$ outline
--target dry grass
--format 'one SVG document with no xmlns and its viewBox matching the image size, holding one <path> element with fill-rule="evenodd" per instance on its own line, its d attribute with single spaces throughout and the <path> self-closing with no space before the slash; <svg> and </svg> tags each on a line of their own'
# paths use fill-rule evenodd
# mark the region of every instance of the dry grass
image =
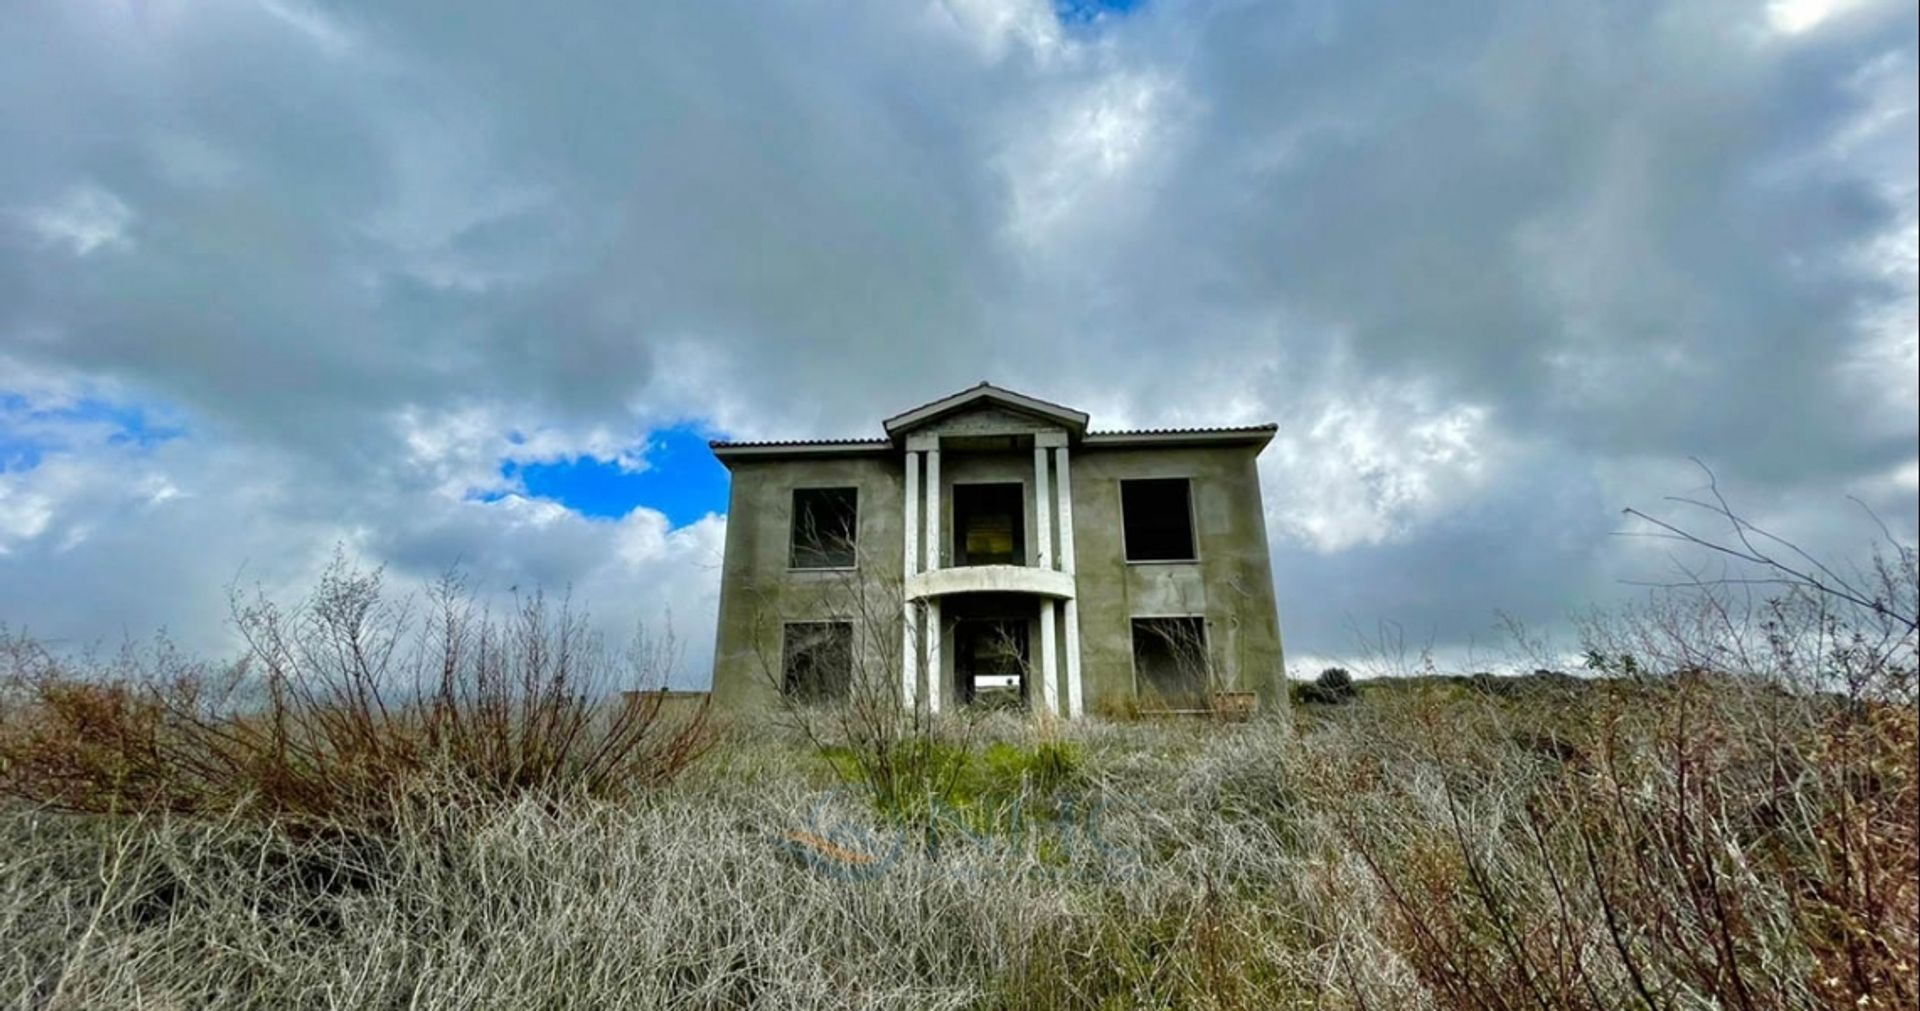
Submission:
<svg viewBox="0 0 1920 1011">
<path fill-rule="evenodd" d="M 362 733 L 393 737 L 365 747 L 423 787 L 400 795 L 318 791 L 325 803 L 260 797 L 275 784 L 243 762 L 201 776 L 193 793 L 149 782 L 184 773 L 143 742 L 172 730 L 179 705 L 128 686 L 103 690 L 56 724 L 69 739 L 56 748 L 41 722 L 59 699 L 42 691 L 4 717 L 17 799 L 0 810 L 0 994 L 19 1007 L 1272 1008 L 1912 1008 L 1920 915 L 1914 633 L 1790 597 L 1736 622 L 1727 598 L 1690 592 L 1588 628 L 1595 678 L 1421 680 L 1364 686 L 1354 701 L 1239 725 L 1092 721 L 1037 727 L 1007 716 L 899 714 L 906 730 L 825 739 L 806 725 L 738 726 L 708 754 L 643 751 L 632 782 L 591 790 L 598 750 L 577 748 L 567 713 L 504 716 L 454 756 L 477 764 L 480 789 L 436 790 L 446 769 L 422 718 L 383 719 L 309 744 L 339 749 Z M 859 747 L 921 748 L 933 774 L 875 778 Z M 313 832 L 299 826 L 345 811 L 377 831 Z M 15 667 L 43 662 L 15 642 Z"/>
<path fill-rule="evenodd" d="M 676 782 L 634 799 L 412 808 L 376 843 L 293 836 L 250 818 L 66 816 L 17 806 L 0 819 L 0 984 L 24 1007 L 162 1006 L 1099 1007 L 1911 1007 L 1914 950 L 1913 725 L 1910 711 L 1874 708 L 1857 723 L 1827 705 L 1795 747 L 1846 748 L 1773 790 L 1753 789 L 1772 758 L 1730 738 L 1671 753 L 1662 735 L 1718 706 L 1753 704 L 1730 686 L 1703 683 L 1604 687 L 1551 704 L 1590 719 L 1595 736 L 1546 755 L 1521 730 L 1535 704 L 1435 689 L 1372 697 L 1296 732 L 1271 721 L 1242 726 L 1085 724 L 1065 732 L 1081 758 L 1088 807 L 976 835 L 956 826 L 933 848 L 897 831 L 800 739 L 742 732 Z M 1004 721 L 974 734 L 1009 749 L 1052 743 Z M 859 864 L 791 844 L 803 832 L 873 859 Z M 1659 694 L 1690 694 L 1684 705 L 1654 706 Z"/>
<path fill-rule="evenodd" d="M 379 572 L 362 572 L 337 558 L 310 599 L 291 609 L 266 600 L 236 601 L 235 622 L 250 646 L 241 662 L 223 668 L 183 657 L 163 642 L 144 650 L 129 648 L 107 663 L 65 660 L 20 637 L 0 636 L 0 718 L 0 792 L 42 808 L 98 814 L 160 813 L 224 817 L 238 813 L 271 821 L 283 830 L 385 834 L 407 804 L 495 804 L 530 796 L 554 803 L 576 795 L 607 799 L 658 785 L 678 775 L 711 741 L 703 710 L 669 719 L 655 694 L 629 705 L 610 704 L 620 690 L 659 687 L 673 659 L 673 643 L 638 639 L 622 656 L 609 653 L 577 612 L 535 594 L 501 622 L 479 611 L 461 581 L 451 576 L 430 589 L 423 609 L 384 593 Z"/>
</svg>

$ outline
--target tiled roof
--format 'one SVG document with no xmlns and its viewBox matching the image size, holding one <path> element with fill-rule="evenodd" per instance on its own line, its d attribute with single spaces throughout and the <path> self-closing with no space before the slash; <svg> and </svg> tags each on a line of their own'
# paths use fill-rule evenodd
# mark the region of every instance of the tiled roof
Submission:
<svg viewBox="0 0 1920 1011">
<path fill-rule="evenodd" d="M 1264 444 L 1277 430 L 1277 425 L 1270 423 L 1250 426 L 1195 427 L 1089 431 L 1080 442 L 1090 448 L 1123 446 L 1133 444 L 1157 444 L 1162 445 L 1257 442 Z M 788 451 L 805 453 L 842 451 L 857 452 L 880 452 L 895 449 L 894 441 L 884 438 L 835 438 L 823 439 L 748 441 L 710 441 L 709 448 L 721 456 L 778 454 Z"/>
<path fill-rule="evenodd" d="M 1157 428 L 1099 431 L 1089 431 L 1081 441 L 1081 445 L 1090 449 L 1136 446 L 1221 445 L 1257 445 L 1264 448 L 1277 430 L 1277 425 L 1269 423 L 1249 426 Z"/>
<path fill-rule="evenodd" d="M 1087 433 L 1088 437 L 1119 437 L 1175 435 L 1240 434 L 1252 434 L 1277 431 L 1277 423 L 1266 423 L 1257 425 L 1243 426 L 1227 426 L 1109 430 L 1091 430 Z"/>
<path fill-rule="evenodd" d="M 1091 430 L 1086 433 L 1090 437 L 1126 437 L 1171 435 L 1252 434 L 1277 431 L 1277 423 L 1245 426 L 1216 426 L 1103 430 Z M 741 441 L 715 440 L 709 442 L 710 448 L 769 448 L 819 446 L 882 446 L 892 444 L 886 438 L 845 438 Z"/>
<path fill-rule="evenodd" d="M 983 383 L 886 419 L 887 437 L 742 441 L 710 440 L 709 448 L 720 456 L 784 455 L 785 451 L 831 453 L 837 450 L 853 452 L 883 451 L 896 447 L 903 421 L 909 428 L 937 415 L 981 399 L 994 399 L 1013 407 L 1064 421 L 1076 440 L 1095 446 L 1122 446 L 1135 443 L 1161 445 L 1253 442 L 1265 443 L 1277 429 L 1276 425 L 1163 428 L 1093 431 L 1085 429 L 1086 415 L 1082 412 Z"/>
<path fill-rule="evenodd" d="M 871 447 L 891 447 L 891 440 L 874 438 L 832 438 L 827 439 L 741 441 L 713 440 L 708 443 L 710 449 L 761 448 L 777 448 L 823 446 Z"/>
</svg>

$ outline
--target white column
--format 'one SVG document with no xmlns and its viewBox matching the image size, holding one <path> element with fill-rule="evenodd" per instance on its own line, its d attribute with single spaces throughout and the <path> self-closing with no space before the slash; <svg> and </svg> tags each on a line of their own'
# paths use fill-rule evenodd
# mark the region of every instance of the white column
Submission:
<svg viewBox="0 0 1920 1011">
<path fill-rule="evenodd" d="M 940 711 L 942 691 L 942 631 L 941 610 L 939 598 L 928 598 L 926 606 L 926 677 L 925 682 L 928 712 L 936 714 Z"/>
<path fill-rule="evenodd" d="M 1040 680 L 1041 684 L 1040 703 L 1045 713 L 1051 717 L 1059 714 L 1057 683 L 1056 656 L 1055 601 L 1051 598 L 1043 598 L 1040 602 Z"/>
<path fill-rule="evenodd" d="M 902 593 L 903 619 L 901 644 L 902 680 L 902 700 L 904 708 L 913 709 L 916 697 L 919 651 L 915 605 L 906 594 L 906 580 L 917 574 L 919 559 L 919 454 L 910 449 L 905 453 L 904 556 Z"/>
<path fill-rule="evenodd" d="M 939 440 L 937 435 L 909 436 L 909 449 L 923 449 L 926 455 L 923 487 L 924 503 L 924 534 L 922 547 L 925 561 L 922 571 L 930 572 L 941 568 L 941 515 L 942 493 Z M 938 598 L 928 598 L 925 603 L 923 640 L 925 651 L 925 672 L 924 687 L 929 714 L 940 712 L 943 683 L 941 606 Z"/>
<path fill-rule="evenodd" d="M 1053 568 L 1052 547 L 1052 497 L 1049 490 L 1048 471 L 1048 449 L 1043 445 L 1036 443 L 1033 453 L 1034 459 L 1034 505 L 1036 536 L 1036 553 L 1034 565 L 1043 569 Z"/>
<path fill-rule="evenodd" d="M 937 442 L 927 451 L 926 474 L 926 500 L 925 527 L 926 571 L 933 571 L 941 568 L 941 520 L 942 490 L 940 476 L 940 452 Z"/>
<path fill-rule="evenodd" d="M 909 449 L 905 457 L 905 482 L 904 521 L 905 533 L 904 575 L 909 577 L 919 572 L 920 553 L 919 504 L 920 491 L 919 470 L 919 454 Z"/>
<path fill-rule="evenodd" d="M 1072 505 L 1068 451 L 1064 445 L 1055 450 L 1055 467 L 1057 482 L 1056 508 L 1059 528 L 1059 557 L 1061 572 L 1074 572 L 1074 541 L 1072 519 Z"/>
<path fill-rule="evenodd" d="M 910 711 L 915 707 L 918 688 L 918 678 L 921 647 L 917 604 L 908 600 L 903 606 L 904 617 L 902 635 L 902 695 L 903 707 Z"/>
<path fill-rule="evenodd" d="M 1070 598 L 1064 601 L 1063 612 L 1066 683 L 1066 717 L 1073 719 L 1081 717 L 1084 711 L 1081 682 L 1080 641 L 1076 600 Z"/>
<path fill-rule="evenodd" d="M 1080 637 L 1076 597 L 1065 600 L 1063 609 L 1066 686 L 1066 711 L 1069 718 L 1078 718 L 1084 712 L 1081 675 Z M 1075 573 L 1074 541 L 1072 513 L 1072 493 L 1067 446 L 1059 446 L 1055 452 L 1056 483 L 1058 507 L 1060 569 L 1069 574 Z"/>
</svg>

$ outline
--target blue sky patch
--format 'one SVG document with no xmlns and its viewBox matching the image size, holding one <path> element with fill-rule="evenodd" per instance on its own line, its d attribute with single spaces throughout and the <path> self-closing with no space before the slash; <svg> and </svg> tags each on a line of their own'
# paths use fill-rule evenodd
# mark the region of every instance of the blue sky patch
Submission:
<svg viewBox="0 0 1920 1011">
<path fill-rule="evenodd" d="M 638 473 L 624 470 L 616 462 L 581 456 L 566 460 L 532 463 L 508 462 L 502 465 L 502 476 L 518 482 L 528 496 L 554 501 L 592 518 L 620 519 L 638 505 L 661 511 L 674 527 L 686 526 L 710 513 L 725 513 L 729 486 L 727 473 L 706 447 L 710 432 L 697 425 L 685 424 L 655 431 L 649 438 L 645 458 L 649 466 Z"/>
<path fill-rule="evenodd" d="M 30 441 L 15 438 L 5 431 L 0 431 L 0 473 L 26 471 L 38 466 L 43 455 L 39 446 Z"/>
<path fill-rule="evenodd" d="M 1059 20 L 1066 24 L 1092 24 L 1105 17 L 1126 14 L 1144 5 L 1145 0 L 1054 0 L 1054 9 Z"/>
<path fill-rule="evenodd" d="M 88 397 L 56 407 L 39 407 L 24 394 L 0 390 L 0 472 L 19 472 L 36 468 L 48 453 L 70 452 L 101 441 L 106 445 L 146 450 L 184 434 L 180 425 L 158 421 L 147 408 Z"/>
</svg>

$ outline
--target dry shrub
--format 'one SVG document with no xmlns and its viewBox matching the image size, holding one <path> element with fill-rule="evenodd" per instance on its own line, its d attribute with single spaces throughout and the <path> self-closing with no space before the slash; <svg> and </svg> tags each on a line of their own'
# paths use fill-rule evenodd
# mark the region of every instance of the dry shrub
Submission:
<svg viewBox="0 0 1920 1011">
<path fill-rule="evenodd" d="M 1920 810 L 1913 697 L 1914 637 L 1806 596 L 1788 595 L 1737 619 L 1729 596 L 1697 587 L 1588 624 L 1590 654 L 1613 677 L 1564 693 L 1552 718 L 1492 695 L 1418 700 L 1364 728 L 1373 743 L 1351 749 L 1319 781 L 1320 802 L 1381 891 L 1386 934 L 1442 1006 L 1456 1008 L 1667 1008 L 1913 1007 L 1920 912 Z M 1553 727 L 1550 748 L 1528 738 L 1544 724 Z M 1760 629 L 1757 643 L 1729 630 Z"/>
<path fill-rule="evenodd" d="M 503 622 L 483 612 L 462 580 L 450 575 L 433 586 L 422 610 L 385 594 L 380 571 L 364 572 L 337 556 L 306 604 L 289 610 L 263 598 L 235 602 L 235 621 L 249 648 L 241 662 L 222 667 L 186 659 L 163 642 L 149 650 L 126 650 L 111 661 L 69 664 L 20 636 L 6 643 L 8 705 L 0 714 L 0 790 L 33 803 L 80 812 L 158 811 L 219 816 L 237 808 L 303 828 L 385 829 L 402 801 L 493 803 L 528 797 L 613 796 L 667 782 L 698 757 L 711 740 L 704 710 L 668 719 L 655 694 L 623 705 L 616 689 L 659 687 L 675 655 L 672 641 L 640 638 L 621 656 L 607 651 L 579 613 L 536 594 L 520 601 Z"/>
<path fill-rule="evenodd" d="M 35 1006 L 538 1006 L 977 1008 L 1245 1007 L 1284 1008 L 1848 1006 L 1863 989 L 1896 1006 L 1904 997 L 1862 946 L 1865 984 L 1827 983 L 1850 958 L 1845 937 L 1871 935 L 1904 958 L 1901 867 L 1912 867 L 1910 834 L 1847 858 L 1805 850 L 1801 823 L 1839 834 L 1845 820 L 1781 815 L 1783 797 L 1829 813 L 1840 768 L 1822 751 L 1781 767 L 1777 789 L 1763 738 L 1824 740 L 1892 761 L 1913 723 L 1715 677 L 1601 681 L 1560 693 L 1481 694 L 1454 684 L 1381 685 L 1296 734 L 1274 719 L 1241 725 L 1077 723 L 1055 731 L 1082 756 L 1082 822 L 1012 837 L 893 848 L 905 832 L 857 794 L 838 792 L 802 734 L 742 733 L 644 803 L 541 802 L 407 810 L 392 833 L 352 846 L 328 835 L 293 836 L 235 818 L 51 818 L 20 805 L 0 806 L 0 945 L 0 988 Z M 853 876 L 794 858 L 782 842 L 794 828 L 872 841 L 879 865 Z M 1861 787 L 1881 807 L 1853 807 L 1855 825 L 1892 833 L 1910 787 Z M 1749 1003 L 1697 981 L 1714 978 L 1719 924 L 1728 923 Z M 977 733 L 1027 754 L 1041 733 L 1002 716 Z M 1591 728 L 1561 752 L 1527 745 L 1540 726 Z M 1683 790 L 1669 748 L 1696 740 Z M 1828 892 L 1845 883 L 1886 911 Z M 1716 888 L 1733 918 L 1703 914 Z M 1633 962 L 1614 951 L 1616 927 Z M 1886 784 L 1912 782 L 1897 766 Z"/>
<path fill-rule="evenodd" d="M 1781 873 L 1800 886 L 1794 892 L 1799 916 L 1819 965 L 1812 990 L 1829 1005 L 1853 1007 L 1911 1007 L 1920 1002 L 1915 985 L 1920 934 L 1920 803 L 1916 802 L 1915 756 L 1920 750 L 1914 710 L 1876 705 L 1864 713 L 1848 712 L 1826 728 L 1819 742 L 1827 753 L 1812 756 L 1826 773 L 1850 779 L 1835 794 L 1839 802 L 1822 809 L 1807 830 L 1817 845 L 1803 864 L 1782 853 Z"/>
</svg>

